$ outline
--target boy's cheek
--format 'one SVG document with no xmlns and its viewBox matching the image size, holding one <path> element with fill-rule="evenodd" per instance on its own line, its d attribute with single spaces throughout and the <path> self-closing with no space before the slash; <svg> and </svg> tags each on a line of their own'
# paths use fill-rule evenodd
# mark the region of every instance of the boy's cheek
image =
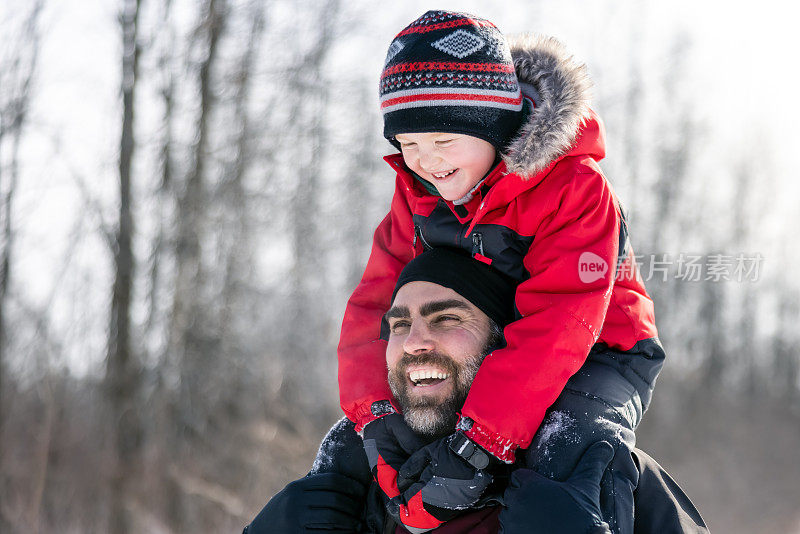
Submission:
<svg viewBox="0 0 800 534">
<path fill-rule="evenodd" d="M 403 160 L 407 167 L 413 171 L 418 174 L 421 172 L 418 164 L 417 163 L 416 159 L 411 157 L 405 157 L 404 155 Z"/>
</svg>

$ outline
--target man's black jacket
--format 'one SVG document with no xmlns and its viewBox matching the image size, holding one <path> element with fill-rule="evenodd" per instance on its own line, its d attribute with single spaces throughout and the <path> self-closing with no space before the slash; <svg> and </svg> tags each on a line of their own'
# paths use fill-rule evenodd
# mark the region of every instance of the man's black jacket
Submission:
<svg viewBox="0 0 800 534">
<path fill-rule="evenodd" d="M 343 417 L 330 431 L 323 441 L 311 471 L 307 476 L 292 483 L 274 496 L 245 530 L 243 534 L 266 534 L 328 531 L 379 534 L 394 533 L 396 525 L 386 513 L 379 488 L 373 481 L 360 437 L 355 432 L 353 423 Z M 634 494 L 635 504 L 635 534 L 689 534 L 709 532 L 699 513 L 683 490 L 655 460 L 639 449 L 634 449 L 633 456 L 640 473 L 639 484 Z M 523 524 L 518 532 L 525 532 Z M 509 534 L 517 533 L 513 528 Z"/>
</svg>

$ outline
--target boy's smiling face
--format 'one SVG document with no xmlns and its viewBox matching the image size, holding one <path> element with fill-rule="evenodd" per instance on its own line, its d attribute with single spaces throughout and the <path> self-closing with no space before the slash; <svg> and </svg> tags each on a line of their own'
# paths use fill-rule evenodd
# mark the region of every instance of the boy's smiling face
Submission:
<svg viewBox="0 0 800 534">
<path fill-rule="evenodd" d="M 465 196 L 490 170 L 495 160 L 496 150 L 492 144 L 482 139 L 463 134 L 435 132 L 425 133 L 406 133 L 395 135 L 396 140 L 400 143 L 403 157 L 407 166 L 424 179 L 432 183 L 445 200 L 455 201 Z"/>
</svg>

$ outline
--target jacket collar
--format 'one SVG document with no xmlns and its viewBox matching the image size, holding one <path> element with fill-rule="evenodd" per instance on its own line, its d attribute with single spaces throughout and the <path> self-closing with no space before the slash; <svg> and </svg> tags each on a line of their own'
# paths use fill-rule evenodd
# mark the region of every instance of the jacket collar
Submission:
<svg viewBox="0 0 800 534">
<path fill-rule="evenodd" d="M 589 154 L 601 160 L 605 152 L 602 125 L 597 117 L 589 108 L 591 82 L 587 74 L 585 65 L 577 63 L 568 53 L 561 43 L 550 37 L 526 34 L 512 37 L 508 39 L 515 68 L 523 93 L 534 101 L 535 108 L 508 147 L 503 156 L 509 171 L 530 179 L 552 166 L 559 159 L 572 153 Z"/>
<path fill-rule="evenodd" d="M 471 201 L 464 205 L 473 214 L 485 198 L 493 206 L 499 202 L 505 205 L 522 192 L 535 186 L 539 180 L 529 180 L 513 174 L 509 173 L 505 160 L 501 160 L 487 176 L 482 186 Z M 430 197 L 431 195 L 421 183 L 415 179 L 412 173 L 405 164 L 401 153 L 389 154 L 383 158 L 395 171 L 409 194 L 414 197 Z M 452 202 L 441 199 L 453 209 Z"/>
<path fill-rule="evenodd" d="M 441 199 L 453 212 L 461 223 L 472 219 L 479 210 L 485 211 L 497 205 L 496 199 L 502 203 L 507 203 L 521 192 L 534 186 L 536 182 L 527 181 L 518 176 L 509 174 L 505 161 L 501 159 L 497 165 L 488 174 L 483 184 L 475 194 L 471 200 L 460 207 L 454 206 L 452 202 Z M 405 186 L 407 193 L 414 197 L 430 197 L 431 195 L 426 189 L 415 177 L 405 164 L 401 153 L 388 155 L 383 158 L 396 172 L 401 182 Z"/>
</svg>

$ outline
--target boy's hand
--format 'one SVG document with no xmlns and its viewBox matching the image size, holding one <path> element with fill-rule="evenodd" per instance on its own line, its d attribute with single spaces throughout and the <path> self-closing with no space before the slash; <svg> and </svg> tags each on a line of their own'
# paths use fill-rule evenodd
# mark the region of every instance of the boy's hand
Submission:
<svg viewBox="0 0 800 534">
<path fill-rule="evenodd" d="M 419 510 L 442 522 L 452 519 L 477 502 L 481 495 L 491 482 L 493 477 L 487 470 L 502 463 L 473 442 L 461 432 L 456 432 L 421 449 L 411 456 L 399 470 L 399 486 L 403 493 L 403 500 L 407 503 L 409 508 Z"/>
<path fill-rule="evenodd" d="M 403 416 L 397 413 L 391 413 L 372 421 L 363 428 L 363 443 L 372 474 L 385 494 L 390 498 L 395 497 L 400 493 L 397 484 L 397 473 L 399 469 L 414 452 L 423 447 L 425 443 L 405 422 Z"/>
<path fill-rule="evenodd" d="M 602 521 L 599 502 L 601 477 L 614 454 L 612 446 L 605 442 L 598 442 L 588 448 L 568 479 L 563 482 L 554 481 L 530 469 L 517 469 L 511 476 L 511 482 L 505 493 L 505 506 L 499 516 L 501 534 L 547 534 L 555 532 L 566 534 L 610 534 L 609 526 Z"/>
</svg>

